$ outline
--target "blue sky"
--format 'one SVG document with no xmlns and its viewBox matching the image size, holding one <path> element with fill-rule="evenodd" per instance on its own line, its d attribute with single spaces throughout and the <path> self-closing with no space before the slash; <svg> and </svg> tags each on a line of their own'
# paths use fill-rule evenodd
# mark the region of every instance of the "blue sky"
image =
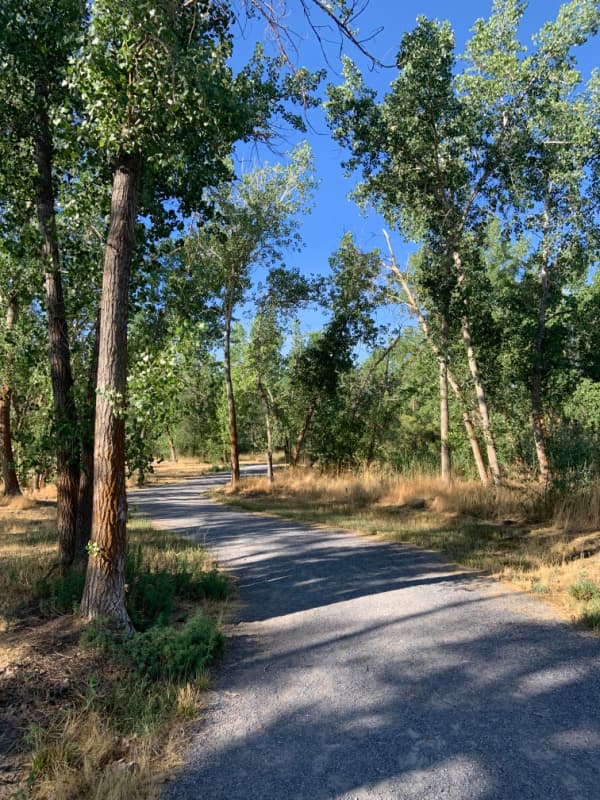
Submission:
<svg viewBox="0 0 600 800">
<path fill-rule="evenodd" d="M 385 224 L 374 212 L 363 217 L 352 201 L 346 199 L 356 179 L 345 179 L 340 163 L 343 159 L 343 153 L 338 144 L 331 139 L 322 111 L 310 111 L 308 118 L 311 128 L 306 135 L 290 134 L 282 149 L 290 149 L 300 138 L 306 138 L 313 149 L 320 186 L 315 198 L 315 210 L 302 222 L 303 251 L 290 254 L 289 263 L 308 273 L 327 274 L 329 256 L 337 247 L 344 232 L 351 231 L 360 247 L 367 250 L 385 246 L 381 231 Z M 475 19 L 489 16 L 493 3 L 469 0 L 451 3 L 429 0 L 413 3 L 402 0 L 370 0 L 358 21 L 361 37 L 380 31 L 368 44 L 369 50 L 383 63 L 393 64 L 402 34 L 413 28 L 419 15 L 449 21 L 455 33 L 458 54 L 462 52 Z M 326 67 L 324 55 L 299 10 L 299 0 L 288 0 L 289 9 L 288 26 L 297 33 L 297 63 L 315 69 Z M 560 6 L 559 0 L 531 0 L 524 17 L 521 39 L 525 44 L 546 20 L 554 18 Z M 365 81 L 383 94 L 395 76 L 395 69 L 377 68 L 368 72 L 370 63 L 350 44 L 344 44 L 344 50 L 365 72 Z M 268 43 L 269 35 L 262 21 L 258 19 L 245 27 L 243 44 L 237 36 L 237 50 L 242 59 L 257 39 Z M 328 80 L 339 83 L 339 38 L 330 26 L 322 30 L 323 38 L 331 40 L 325 47 L 330 66 Z M 585 79 L 598 64 L 598 39 L 577 51 L 578 62 Z M 254 160 L 276 161 L 276 154 L 245 147 L 238 150 L 239 168 L 247 169 Z M 412 248 L 396 234 L 393 239 L 398 260 L 403 263 Z M 320 327 L 319 314 L 306 314 L 303 320 L 303 328 Z M 315 12 L 313 21 L 323 23 L 324 19 Z"/>
</svg>

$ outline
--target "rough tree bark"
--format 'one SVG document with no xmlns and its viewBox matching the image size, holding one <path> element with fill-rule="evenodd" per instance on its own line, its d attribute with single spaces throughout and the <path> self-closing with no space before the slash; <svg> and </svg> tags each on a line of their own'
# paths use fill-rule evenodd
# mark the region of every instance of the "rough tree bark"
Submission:
<svg viewBox="0 0 600 800">
<path fill-rule="evenodd" d="M 290 459 L 290 465 L 293 467 L 297 466 L 299 459 L 309 427 L 317 407 L 317 398 L 313 398 L 309 403 L 307 409 L 301 429 L 297 437 L 293 454 Z"/>
<path fill-rule="evenodd" d="M 470 323 L 465 309 L 461 322 L 461 333 L 466 350 L 467 359 L 473 382 L 482 426 L 482 430 L 493 484 L 497 486 L 501 481 L 501 476 L 493 434 L 491 426 L 486 394 L 481 378 L 477 359 L 474 351 Z M 464 287 L 464 271 L 460 255 L 455 249 L 452 253 L 453 262 L 457 272 L 459 285 Z"/>
<path fill-rule="evenodd" d="M 224 350 L 224 367 L 228 417 L 229 439 L 229 454 L 231 469 L 231 482 L 233 486 L 240 481 L 240 473 L 239 456 L 237 432 L 237 422 L 235 402 L 231 372 L 231 353 L 230 348 L 232 312 L 231 302 L 227 298 L 225 309 Z"/>
<path fill-rule="evenodd" d="M 169 445 L 170 453 L 170 457 L 171 463 L 175 464 L 178 460 L 177 455 L 175 444 L 170 427 L 166 425 L 166 433 Z"/>
<path fill-rule="evenodd" d="M 65 311 L 56 226 L 55 201 L 53 186 L 53 147 L 47 110 L 48 87 L 39 79 L 36 83 L 36 120 L 35 153 L 37 176 L 36 208 L 39 228 L 42 239 L 42 259 L 45 275 L 45 293 L 47 314 L 50 369 L 54 406 L 54 420 L 57 442 L 56 460 L 57 514 L 59 567 L 64 571 L 72 564 L 75 556 L 77 506 L 79 478 L 79 456 L 76 408 L 73 395 L 73 383 L 67 325 Z"/>
<path fill-rule="evenodd" d="M 2 466 L 3 492 L 4 496 L 17 496 L 21 494 L 19 482 L 15 467 L 12 443 L 11 409 L 12 393 L 10 378 L 11 355 L 7 355 L 0 394 L 0 455 Z M 5 332 L 10 335 L 16 324 L 18 312 L 18 301 L 17 296 L 13 294 L 9 299 L 6 317 Z"/>
<path fill-rule="evenodd" d="M 448 367 L 446 358 L 444 354 L 446 350 L 447 342 L 447 324 L 445 318 L 442 323 L 442 356 L 439 360 L 440 410 L 440 450 L 441 476 L 442 482 L 449 484 L 451 481 L 451 454 L 449 442 L 449 416 L 448 393 Z"/>
<path fill-rule="evenodd" d="M 105 252 L 101 304 L 95 435 L 93 520 L 89 559 L 80 613 L 89 620 L 103 615 L 127 630 L 132 630 L 125 602 L 126 519 L 127 513 L 125 478 L 125 439 L 124 414 L 127 362 L 127 322 L 130 274 L 137 212 L 137 192 L 141 163 L 139 157 L 123 155 L 120 159 L 113 178 L 110 218 Z"/>
<path fill-rule="evenodd" d="M 450 369 L 448 369 L 447 374 L 449 384 L 455 396 L 462 408 L 463 421 L 474 459 L 481 482 L 487 486 L 490 482 L 490 478 L 482 456 L 474 426 L 469 413 L 465 407 L 465 403 L 458 385 Z"/>
<path fill-rule="evenodd" d="M 78 504 L 75 558 L 81 560 L 86 557 L 86 546 L 91 537 L 93 509 L 94 447 L 94 433 L 98 363 L 100 313 L 99 309 L 94 332 L 94 339 L 91 356 L 86 393 L 85 412 L 82 420 L 81 447 L 81 470 L 78 494 Z"/>
</svg>

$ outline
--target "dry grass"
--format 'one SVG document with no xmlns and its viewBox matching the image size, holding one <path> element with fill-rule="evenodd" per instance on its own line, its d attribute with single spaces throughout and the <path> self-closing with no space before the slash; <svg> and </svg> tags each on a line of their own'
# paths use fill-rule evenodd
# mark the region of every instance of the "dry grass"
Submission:
<svg viewBox="0 0 600 800">
<path fill-rule="evenodd" d="M 441 552 L 462 566 L 485 571 L 552 602 L 567 618 L 600 628 L 600 599 L 585 600 L 574 598 L 571 593 L 573 585 L 584 579 L 598 585 L 600 598 L 600 484 L 574 488 L 567 492 L 546 492 L 539 485 L 513 484 L 494 489 L 475 482 L 455 481 L 449 487 L 432 475 L 417 475 L 404 479 L 386 472 L 370 470 L 357 474 L 331 476 L 308 469 L 277 472 L 275 485 L 270 486 L 264 477 L 243 480 L 239 488 L 224 487 L 220 492 L 228 501 L 252 510 L 274 513 L 318 524 L 331 525 L 411 543 Z M 596 615 L 594 603 L 599 605 Z"/>
<path fill-rule="evenodd" d="M 38 503 L 31 497 L 19 497 L 0 504 L 0 626 L 6 627 L 17 609 L 29 598 L 36 583 L 48 570 L 56 551 L 55 508 L 54 504 L 48 502 Z"/>
<path fill-rule="evenodd" d="M 152 764 L 158 753 L 153 751 L 149 737 L 128 738 L 116 736 L 113 730 L 99 714 L 81 711 L 69 714 L 64 724 L 57 724 L 49 730 L 35 729 L 29 734 L 34 755 L 31 764 L 31 773 L 35 788 L 35 797 L 57 800 L 75 800 L 79 798 L 93 800 L 141 800 L 160 796 L 156 784 L 156 776 Z"/>
<path fill-rule="evenodd" d="M 154 462 L 151 466 L 151 471 L 145 473 L 144 486 L 154 486 L 185 481 L 198 477 L 207 473 L 211 468 L 211 464 L 195 458 L 180 458 L 177 462 L 173 462 L 165 460 L 158 462 Z M 138 486 L 137 478 L 134 474 L 128 481 L 128 487 L 133 488 Z"/>
<path fill-rule="evenodd" d="M 205 670 L 183 684 L 164 680 L 151 684 L 135 679 L 122 664 L 113 663 L 102 651 L 80 648 L 79 641 L 84 625 L 76 615 L 57 616 L 50 607 L 41 616 L 37 588 L 56 555 L 55 504 L 28 496 L 0 504 L 0 716 L 0 798 L 12 797 L 16 791 L 35 800 L 139 800 L 157 797 L 164 775 L 176 765 L 175 754 L 184 748 L 185 725 L 199 713 L 210 678 Z M 140 519 L 130 524 L 130 541 L 147 569 L 185 568 L 193 576 L 214 566 L 211 557 L 194 542 L 150 528 Z M 183 599 L 173 608 L 172 623 L 181 626 L 200 605 L 217 617 L 223 612 L 223 605 L 214 600 L 194 601 Z"/>
</svg>

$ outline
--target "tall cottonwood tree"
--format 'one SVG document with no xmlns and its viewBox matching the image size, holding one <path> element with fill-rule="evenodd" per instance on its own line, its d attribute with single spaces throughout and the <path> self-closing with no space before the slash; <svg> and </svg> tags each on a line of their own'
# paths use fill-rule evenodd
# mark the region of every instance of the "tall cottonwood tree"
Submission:
<svg viewBox="0 0 600 800">
<path fill-rule="evenodd" d="M 446 318 L 444 316 L 439 323 L 441 339 L 432 328 L 431 321 L 424 313 L 414 292 L 410 285 L 408 276 L 398 265 L 389 235 L 384 230 L 389 252 L 389 262 L 385 265 L 391 272 L 393 277 L 400 285 L 407 308 L 417 319 L 424 336 L 434 355 L 438 364 L 440 388 L 440 445 L 441 455 L 440 460 L 442 481 L 449 482 L 451 478 L 451 453 L 449 441 L 449 420 L 448 387 L 450 387 L 462 411 L 462 418 L 480 480 L 485 484 L 489 483 L 489 478 L 479 445 L 469 406 L 465 401 L 458 383 L 448 363 L 447 341 L 448 335 Z"/>
<path fill-rule="evenodd" d="M 50 371 L 53 391 L 56 446 L 57 519 L 60 568 L 65 569 L 71 565 L 75 555 L 79 462 L 77 416 L 73 392 L 73 380 L 56 217 L 56 173 L 55 158 L 57 149 L 68 145 L 56 131 L 53 119 L 60 108 L 71 105 L 65 82 L 69 58 L 77 48 L 86 14 L 86 4 L 81 0 L 53 0 L 43 3 L 6 1 L 0 10 L 0 61 L 3 67 L 0 82 L 0 133 L 19 151 L 29 152 L 30 168 L 18 177 L 21 189 L 35 205 L 41 243 L 41 263 L 44 276 Z"/>
<path fill-rule="evenodd" d="M 3 491 L 4 496 L 13 496 L 22 494 L 16 470 L 12 441 L 12 428 L 11 417 L 12 393 L 11 369 L 13 360 L 12 355 L 12 340 L 15 330 L 19 308 L 19 297 L 17 291 L 10 289 L 5 303 L 1 303 L 0 308 L 6 307 L 5 324 L 3 330 L 4 347 L 2 348 L 3 362 L 3 373 L 0 377 L 0 459 L 2 471 Z"/>
<path fill-rule="evenodd" d="M 504 16 L 512 22 L 507 26 L 502 24 L 503 17 L 497 13 L 486 23 L 479 20 L 467 48 L 468 67 L 459 80 L 459 90 L 480 98 L 481 118 L 490 118 L 490 100 L 504 102 L 502 131 L 518 125 L 519 133 L 504 154 L 503 163 L 497 171 L 497 187 L 489 186 L 485 189 L 489 204 L 503 197 L 502 212 L 508 235 L 514 237 L 529 235 L 532 245 L 521 265 L 518 282 L 524 289 L 533 291 L 531 339 L 523 344 L 523 354 L 528 362 L 528 382 L 531 402 L 530 418 L 540 480 L 547 481 L 551 476 L 551 465 L 547 450 L 543 400 L 545 378 L 555 360 L 547 323 L 562 302 L 565 292 L 570 293 L 584 279 L 597 251 L 594 202 L 590 188 L 590 168 L 595 155 L 593 105 L 575 65 L 573 49 L 597 33 L 600 23 L 600 10 L 595 2 L 569 3 L 562 6 L 555 21 L 545 24 L 534 39 L 535 47 L 529 55 L 518 41 L 516 26 L 525 7 L 522 2 L 505 3 Z M 489 71 L 490 56 L 497 50 L 499 40 L 504 42 L 504 57 Z"/>
<path fill-rule="evenodd" d="M 333 402 L 340 388 L 342 377 L 351 370 L 357 344 L 372 345 L 377 337 L 377 328 L 373 320 L 373 312 L 379 293 L 376 280 L 380 266 L 380 256 L 377 250 L 363 252 L 356 244 L 351 234 L 347 233 L 342 237 L 339 247 L 331 255 L 329 261 L 332 273 L 322 293 L 322 302 L 331 318 L 322 330 L 310 336 L 291 356 L 290 381 L 293 386 L 297 404 L 301 406 L 295 443 L 291 450 L 290 461 L 293 466 L 298 464 L 308 434 L 317 413 L 328 402 Z"/>
<path fill-rule="evenodd" d="M 244 174 L 237 183 L 222 185 L 213 196 L 217 213 L 214 220 L 199 228 L 193 235 L 195 240 L 190 254 L 193 258 L 191 269 L 211 276 L 213 288 L 218 297 L 219 315 L 222 323 L 225 385 L 226 390 L 232 484 L 240 480 L 239 452 L 234 385 L 231 370 L 231 336 L 235 310 L 247 297 L 252 281 L 252 267 L 278 268 L 285 248 L 298 247 L 300 242 L 298 235 L 299 215 L 308 211 L 314 186 L 311 154 L 307 144 L 301 144 L 291 153 L 289 163 L 263 166 Z"/>
<path fill-rule="evenodd" d="M 374 204 L 406 238 L 425 243 L 440 257 L 434 261 L 442 268 L 431 283 L 452 281 L 456 297 L 455 310 L 476 395 L 492 480 L 500 482 L 500 470 L 491 424 L 486 391 L 477 352 L 482 343 L 473 340 L 471 274 L 480 271 L 477 243 L 492 208 L 515 201 L 511 194 L 512 176 L 523 170 L 531 147 L 527 119 L 530 102 L 548 82 L 555 60 L 569 60 L 571 48 L 596 31 L 599 12 L 594 2 L 572 2 L 563 6 L 555 23 L 546 25 L 533 54 L 524 60 L 517 32 L 525 6 L 516 0 L 496 3 L 489 21 L 479 21 L 468 54 L 472 65 L 456 75 L 453 36 L 449 25 L 420 18 L 415 29 L 403 37 L 397 59 L 399 74 L 381 103 L 374 92 L 366 87 L 357 69 L 346 60 L 344 85 L 329 89 L 328 113 L 337 139 L 353 151 L 346 165 L 351 170 L 361 168 L 364 179 L 356 194 L 361 201 Z"/>
<path fill-rule="evenodd" d="M 228 169 L 225 159 L 235 140 L 250 134 L 262 119 L 270 98 L 266 92 L 258 98 L 255 67 L 234 80 L 226 63 L 231 51 L 229 29 L 232 19 L 226 8 L 204 0 L 196 2 L 148 2 L 140 0 L 126 6 L 113 0 L 96 0 L 85 43 L 73 64 L 72 82 L 82 99 L 82 130 L 95 145 L 97 153 L 111 164 L 113 176 L 111 206 L 104 256 L 99 347 L 95 439 L 94 517 L 89 562 L 81 609 L 87 620 L 104 615 L 127 628 L 131 628 L 125 605 L 124 571 L 126 539 L 126 521 L 124 412 L 126 400 L 127 330 L 129 283 L 138 214 L 143 210 L 152 225 L 170 218 L 163 201 L 176 197 L 184 213 L 201 206 L 203 189 L 226 177 Z"/>
</svg>

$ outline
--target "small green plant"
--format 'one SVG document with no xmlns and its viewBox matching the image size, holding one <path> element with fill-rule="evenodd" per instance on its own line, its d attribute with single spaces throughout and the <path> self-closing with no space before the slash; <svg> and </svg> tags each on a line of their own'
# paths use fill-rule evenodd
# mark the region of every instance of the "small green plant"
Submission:
<svg viewBox="0 0 600 800">
<path fill-rule="evenodd" d="M 53 577 L 44 577 L 38 580 L 35 589 L 35 594 L 38 600 L 41 612 L 45 614 L 52 613 L 66 614 L 76 611 L 82 595 L 85 581 L 85 572 L 83 566 L 77 566 L 64 574 Z"/>
<path fill-rule="evenodd" d="M 590 601 L 582 612 L 580 619 L 583 624 L 595 630 L 600 629 L 600 597 L 595 597 Z"/>
<path fill-rule="evenodd" d="M 568 588 L 569 593 L 575 600 L 589 602 L 587 601 L 596 600 L 600 601 L 600 586 L 596 581 L 584 578 L 581 578 Z"/>
<path fill-rule="evenodd" d="M 180 629 L 155 625 L 132 636 L 125 636 L 113 630 L 103 619 L 89 626 L 82 638 L 82 645 L 99 647 L 116 662 L 125 666 L 140 680 L 156 681 L 160 680 L 179 681 L 194 680 L 223 650 L 224 638 L 217 621 L 199 611 Z"/>
<path fill-rule="evenodd" d="M 58 773 L 66 768 L 75 768 L 80 760 L 80 754 L 75 744 L 69 739 L 51 735 L 40 726 L 32 725 L 24 738 L 33 751 L 30 770 L 30 783 L 42 777 L 49 777 L 54 773 Z"/>
<path fill-rule="evenodd" d="M 531 589 L 533 592 L 539 595 L 546 595 L 550 591 L 547 585 L 538 580 L 532 582 Z"/>
<path fill-rule="evenodd" d="M 183 552 L 163 559 L 157 564 L 151 565 L 145 562 L 142 546 L 130 547 L 127 558 L 126 573 L 126 581 L 128 588 L 127 607 L 134 626 L 139 631 L 144 631 L 155 625 L 164 626 L 168 623 L 176 598 L 190 601 L 211 600 L 222 601 L 231 597 L 232 587 L 230 579 L 214 567 L 208 571 L 204 569 L 204 559 L 193 559 L 194 552 L 188 559 Z"/>
</svg>

